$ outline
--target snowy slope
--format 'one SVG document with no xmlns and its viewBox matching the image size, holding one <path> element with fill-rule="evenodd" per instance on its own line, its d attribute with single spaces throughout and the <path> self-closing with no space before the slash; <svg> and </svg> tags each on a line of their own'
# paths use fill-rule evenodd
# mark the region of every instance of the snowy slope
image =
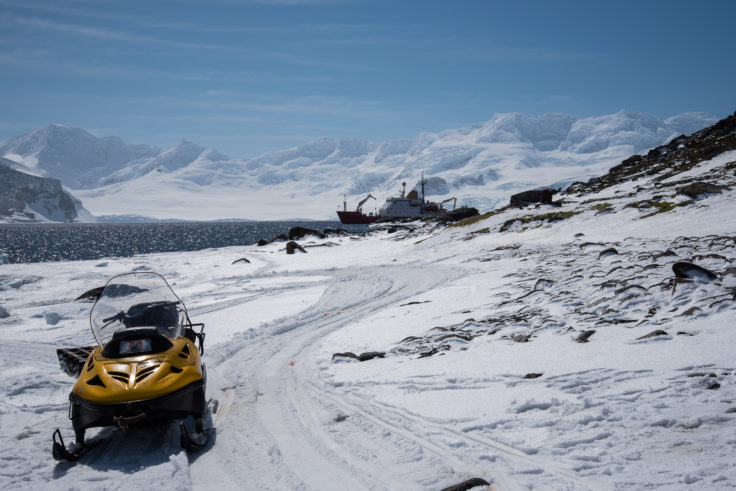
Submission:
<svg viewBox="0 0 736 491">
<path fill-rule="evenodd" d="M 602 173 L 630 155 L 648 150 L 682 133 L 689 134 L 716 121 L 703 113 L 686 113 L 662 121 L 652 115 L 623 111 L 611 115 L 579 119 L 559 114 L 531 116 L 516 113 L 495 115 L 491 120 L 458 129 L 422 134 L 413 139 L 378 143 L 322 138 L 291 149 L 268 153 L 252 159 L 236 160 L 185 141 L 166 152 L 143 146 L 125 146 L 108 151 L 110 158 L 98 164 L 93 149 L 114 140 L 99 139 L 97 146 L 87 143 L 95 138 L 82 130 L 54 126 L 0 144 L 0 154 L 64 181 L 95 215 L 133 214 L 163 218 L 212 219 L 237 217 L 250 219 L 335 218 L 334 210 L 341 206 L 345 194 L 350 208 L 370 192 L 378 199 L 369 205 L 378 208 L 387 197 L 396 195 L 404 180 L 412 189 L 422 176 L 434 179 L 431 198 L 440 200 L 456 196 L 461 203 L 487 210 L 506 203 L 511 194 L 530 188 L 553 185 L 560 186 Z M 69 159 L 62 158 L 63 147 L 49 143 L 46 134 L 75 131 Z"/>
<path fill-rule="evenodd" d="M 504 210 L 438 230 L 428 223 L 392 232 L 378 228 L 371 236 L 303 240 L 308 254 L 285 255 L 282 243 L 84 262 L 3 265 L 0 277 L 0 361 L 2 489 L 133 488 L 236 489 L 439 489 L 472 477 L 486 479 L 496 489 L 728 489 L 736 486 L 733 425 L 736 421 L 736 369 L 733 358 L 736 279 L 736 209 L 736 151 L 732 150 L 677 168 L 639 170 L 621 181 L 567 195 L 563 206 Z M 50 461 L 50 431 L 59 426 L 68 437 L 67 396 L 73 381 L 57 370 L 54 348 L 89 343 L 87 318 L 91 305 L 73 299 L 116 273 L 153 268 L 169 278 L 195 321 L 207 323 L 208 392 L 217 402 L 215 443 L 200 454 L 188 456 L 179 449 L 176 425 L 101 432 L 104 441 L 74 467 Z M 717 279 L 675 277 L 673 265 L 689 261 L 715 272 Z M 680 189 L 702 181 L 721 187 L 692 197 Z M 691 145 L 690 156 L 733 137 L 734 133 Z M 383 356 L 360 362 L 344 353 L 383 352 Z M 232 264 L 243 256 L 252 262 Z"/>
</svg>

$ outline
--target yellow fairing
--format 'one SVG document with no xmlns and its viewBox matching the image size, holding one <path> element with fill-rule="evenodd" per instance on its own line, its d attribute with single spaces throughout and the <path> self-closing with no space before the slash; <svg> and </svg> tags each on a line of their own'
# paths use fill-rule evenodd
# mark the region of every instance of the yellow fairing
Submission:
<svg viewBox="0 0 736 491">
<path fill-rule="evenodd" d="M 112 359 L 102 356 L 102 347 L 95 348 L 89 357 L 73 389 L 74 393 L 86 400 L 100 404 L 112 404 L 157 398 L 171 393 L 203 378 L 200 361 L 199 352 L 193 342 L 183 336 L 173 340 L 173 347 L 164 352 Z"/>
</svg>

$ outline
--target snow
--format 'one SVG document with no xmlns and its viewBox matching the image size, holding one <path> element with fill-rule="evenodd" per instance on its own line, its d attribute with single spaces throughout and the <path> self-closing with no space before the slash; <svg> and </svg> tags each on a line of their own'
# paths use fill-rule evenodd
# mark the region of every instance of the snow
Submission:
<svg viewBox="0 0 736 491">
<path fill-rule="evenodd" d="M 308 254 L 286 255 L 282 244 L 136 256 L 99 261 L 1 265 L 0 306 L 8 315 L 0 321 L 0 390 L 4 396 L 0 406 L 0 485 L 4 489 L 134 488 L 249 489 L 439 489 L 475 476 L 490 481 L 495 489 L 724 489 L 736 486 L 734 418 L 736 413 L 736 367 L 733 360 L 736 239 L 733 189 L 651 217 L 625 204 L 661 192 L 640 181 L 605 189 L 596 195 L 571 198 L 563 209 L 581 213 L 561 222 L 532 222 L 503 233 L 498 230 L 512 215 L 548 214 L 546 207 L 509 211 L 463 227 L 391 232 L 379 229 L 369 236 L 303 240 Z M 74 381 L 59 371 L 54 348 L 89 344 L 88 316 L 91 304 L 73 299 L 119 272 L 152 269 L 168 278 L 195 322 L 205 322 L 209 396 L 219 401 L 212 419 L 217 434 L 213 446 L 189 457 L 179 449 L 177 425 L 148 426 L 123 432 L 98 431 L 105 440 L 75 466 L 51 461 L 50 440 L 54 427 L 71 439 L 66 400 Z M 675 282 L 671 265 L 686 259 L 719 273 L 716 281 Z M 734 161 L 730 151 L 687 172 L 695 176 Z M 609 197 L 613 212 L 598 215 L 584 200 Z M 361 362 L 333 354 L 383 351 L 386 356 Z M 584 344 L 574 341 L 585 331 L 595 331 Z M 232 264 L 243 256 L 252 262 Z M 665 335 L 645 337 L 658 329 Z M 624 197 L 639 186 L 636 197 Z"/>
</svg>

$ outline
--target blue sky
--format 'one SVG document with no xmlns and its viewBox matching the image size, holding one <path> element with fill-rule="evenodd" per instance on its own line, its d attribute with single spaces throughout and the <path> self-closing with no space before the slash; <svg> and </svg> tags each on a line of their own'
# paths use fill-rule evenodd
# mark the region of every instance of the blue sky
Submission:
<svg viewBox="0 0 736 491">
<path fill-rule="evenodd" d="M 448 129 L 490 119 L 494 113 L 517 112 L 533 115 L 554 112 L 583 117 L 614 113 L 622 109 L 652 113 L 663 118 L 687 111 L 704 111 L 721 118 L 736 111 L 736 43 L 733 33 L 736 1 L 509 1 L 455 0 L 451 1 L 315 0 L 252 1 L 0 0 L 0 141 L 51 123 L 82 127 L 99 136 L 118 135 L 130 143 L 145 143 L 167 148 L 184 139 L 217 149 L 234 158 L 252 157 L 271 150 L 288 148 L 322 136 L 378 141 L 413 137 L 421 132 Z"/>
</svg>

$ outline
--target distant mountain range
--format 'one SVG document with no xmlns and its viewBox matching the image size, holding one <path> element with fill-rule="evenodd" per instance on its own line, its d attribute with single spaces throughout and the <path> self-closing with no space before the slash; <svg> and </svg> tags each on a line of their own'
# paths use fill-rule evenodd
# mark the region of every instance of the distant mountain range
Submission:
<svg viewBox="0 0 736 491">
<path fill-rule="evenodd" d="M 581 119 L 559 114 L 532 116 L 515 113 L 494 115 L 489 121 L 438 133 L 423 133 L 412 139 L 381 142 L 321 138 L 291 149 L 267 153 L 253 159 L 234 159 L 184 140 L 168 151 L 146 145 L 131 145 L 116 137 L 97 137 L 82 129 L 54 124 L 0 143 L 0 153 L 16 171 L 59 180 L 96 215 L 138 215 L 165 218 L 204 220 L 234 218 L 265 220 L 299 218 L 332 219 L 345 194 L 350 208 L 369 192 L 379 200 L 363 207 L 367 211 L 398 191 L 403 181 L 416 189 L 423 173 L 427 179 L 426 194 L 434 199 L 458 198 L 458 202 L 486 210 L 506 202 L 512 193 L 541 186 L 561 186 L 600 175 L 629 156 L 658 146 L 681 134 L 690 134 L 714 123 L 717 119 L 705 113 L 685 113 L 663 120 L 649 114 L 623 111 L 615 114 Z"/>
</svg>

